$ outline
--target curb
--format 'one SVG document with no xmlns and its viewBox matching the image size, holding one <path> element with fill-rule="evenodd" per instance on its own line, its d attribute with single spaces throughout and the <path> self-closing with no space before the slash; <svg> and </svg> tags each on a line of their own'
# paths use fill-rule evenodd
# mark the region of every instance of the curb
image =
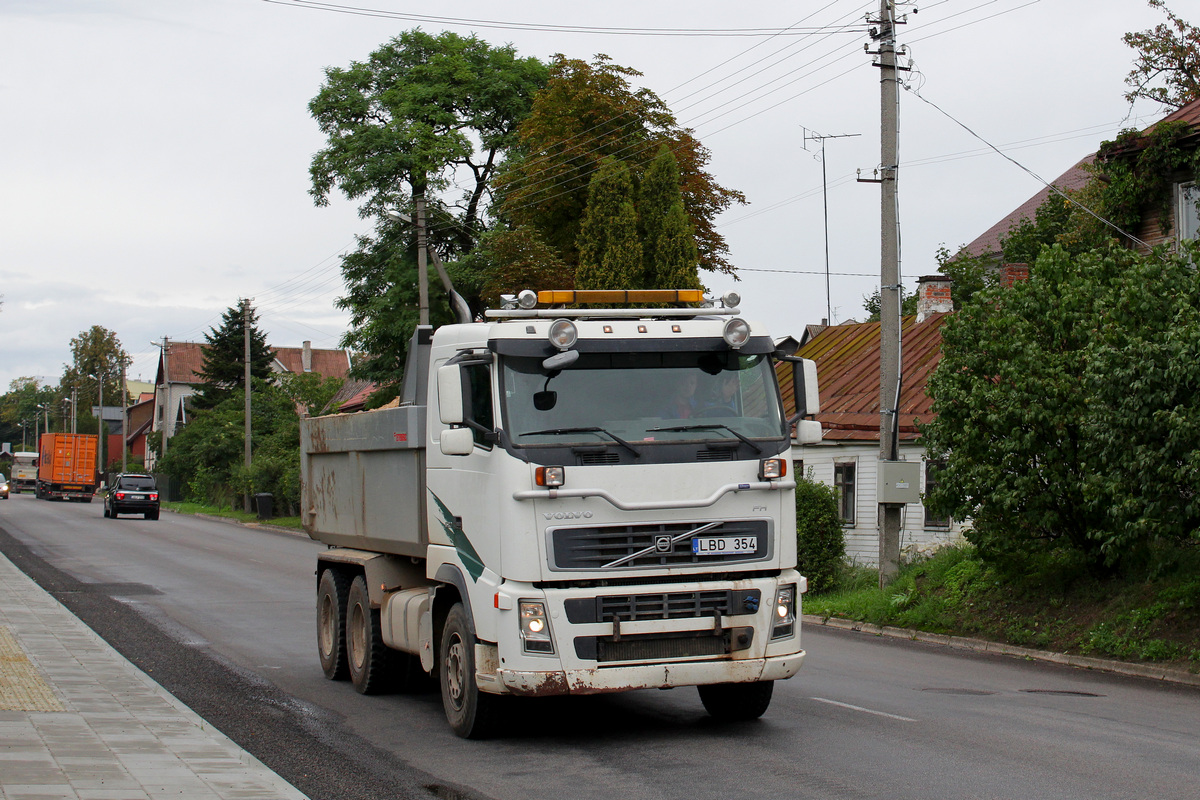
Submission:
<svg viewBox="0 0 1200 800">
<path fill-rule="evenodd" d="M 1200 674 L 1153 665 L 1137 664 L 1034 649 L 973 638 L 933 633 L 844 619 L 802 614 L 802 623 L 887 637 L 935 644 L 977 652 L 985 652 L 1053 663 L 1074 667 L 1191 686 L 1200 686 Z"/>
</svg>

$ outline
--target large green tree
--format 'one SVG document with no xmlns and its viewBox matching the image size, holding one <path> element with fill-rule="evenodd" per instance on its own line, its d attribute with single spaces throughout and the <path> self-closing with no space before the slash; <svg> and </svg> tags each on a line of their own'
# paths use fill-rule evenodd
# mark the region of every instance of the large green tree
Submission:
<svg viewBox="0 0 1200 800">
<path fill-rule="evenodd" d="M 578 242 L 579 260 L 575 282 L 576 287 L 582 289 L 606 289 L 637 288 L 642 285 L 644 271 L 641 245 L 638 235 L 638 218 L 633 199 L 633 185 L 627 166 L 622 162 L 609 158 L 603 161 L 590 182 L 587 205 L 581 222 Z"/>
<path fill-rule="evenodd" d="M 698 272 L 699 253 L 694 232 L 684 206 L 677 160 L 669 149 L 663 145 L 643 177 L 639 199 L 639 227 L 641 231 L 644 271 L 641 285 L 650 288 L 701 288 Z"/>
<path fill-rule="evenodd" d="M 606 157 L 618 159 L 628 165 L 636 188 L 662 145 L 668 147 L 678 162 L 684 207 L 695 234 L 701 269 L 732 273 L 727 245 L 714 226 L 716 216 L 735 203 L 745 203 L 742 193 L 720 186 L 706 168 L 711 155 L 688 130 L 680 127 L 666 105 L 649 89 L 633 89 L 629 81 L 642 73 L 612 63 L 608 56 L 598 55 L 592 63 L 555 55 L 546 87 L 537 93 L 530 115 L 518 126 L 519 141 L 497 182 L 501 216 L 514 226 L 525 225 L 537 231 L 571 269 L 579 265 L 579 232 L 587 206 L 590 181 Z"/>
<path fill-rule="evenodd" d="M 248 302 L 228 309 L 223 314 L 220 326 L 211 327 L 205 335 L 207 345 L 204 349 L 202 366 L 199 372 L 201 384 L 190 402 L 196 409 L 211 409 L 233 395 L 241 397 L 245 381 L 245 349 L 246 327 L 249 326 L 250 349 L 250 370 L 252 378 L 264 379 L 270 375 L 273 355 L 266 341 L 266 334 L 258 326 L 258 314 Z"/>
<path fill-rule="evenodd" d="M 1182 19 L 1167 8 L 1164 0 L 1149 0 L 1149 5 L 1162 10 L 1169 20 L 1150 30 L 1126 33 L 1123 41 L 1137 52 L 1134 68 L 1124 81 L 1131 89 L 1125 96 L 1131 103 L 1140 98 L 1147 98 L 1168 106 L 1179 108 L 1200 97 L 1200 29 Z"/>
<path fill-rule="evenodd" d="M 53 408 L 59 401 L 59 397 L 53 388 L 42 384 L 34 377 L 21 377 L 10 381 L 9 391 L 0 397 L 0 442 L 10 442 L 14 444 L 23 441 L 28 449 L 36 449 L 35 432 L 41 429 L 43 423 L 34 421 L 36 416 L 40 421 L 44 416 L 40 407 Z"/>
<path fill-rule="evenodd" d="M 532 95 L 546 79 L 546 66 L 534 58 L 519 58 L 512 46 L 495 47 L 475 37 L 446 32 L 434 35 L 417 30 L 404 32 L 376 50 L 364 61 L 326 69 L 326 82 L 308 107 L 328 142 L 314 157 L 311 164 L 312 194 L 318 204 L 325 204 L 335 186 L 351 199 L 363 199 L 362 216 L 379 216 L 385 209 L 406 203 L 405 186 L 410 197 L 448 188 L 453 177 L 469 173 L 470 181 L 461 198 L 461 227 L 471 235 L 476 229 L 489 185 L 504 150 L 511 144 L 515 124 L 527 114 Z"/>
<path fill-rule="evenodd" d="M 127 365 L 130 361 L 115 332 L 98 325 L 94 325 L 70 340 L 72 363 L 64 366 L 58 392 L 59 402 L 71 398 L 74 391 L 78 432 L 95 432 L 99 425 L 91 411 L 92 403 L 100 400 L 99 381 L 103 382 L 104 405 L 127 405 L 128 397 L 120 381 L 122 365 Z"/>
<path fill-rule="evenodd" d="M 341 344 L 367 354 L 355 367 L 355 376 L 388 385 L 400 380 L 405 352 L 418 318 L 415 223 L 385 218 L 386 210 L 404 207 L 414 219 L 414 197 L 426 199 L 429 244 L 446 260 L 470 254 L 486 227 L 492 180 L 506 150 L 515 142 L 515 125 L 528 114 L 534 92 L 545 83 L 548 68 L 537 59 L 519 57 L 511 46 L 495 47 L 479 39 L 447 32 L 433 35 L 415 29 L 396 36 L 360 62 L 326 69 L 326 81 L 308 107 L 328 141 L 311 162 L 312 196 L 319 205 L 327 204 L 334 189 L 361 203 L 360 216 L 379 218 L 374 236 L 359 237 L 359 250 L 342 259 L 347 291 L 337 305 L 351 314 L 352 327 Z M 437 280 L 430 282 L 430 322 L 450 321 L 448 301 Z M 468 301 L 478 309 L 479 275 L 467 275 L 475 292 L 465 289 Z"/>
</svg>

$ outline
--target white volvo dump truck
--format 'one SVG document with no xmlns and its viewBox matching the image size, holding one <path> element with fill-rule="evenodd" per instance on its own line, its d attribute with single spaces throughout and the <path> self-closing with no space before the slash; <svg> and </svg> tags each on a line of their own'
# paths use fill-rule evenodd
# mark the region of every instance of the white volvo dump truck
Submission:
<svg viewBox="0 0 1200 800">
<path fill-rule="evenodd" d="M 318 651 L 327 678 L 350 679 L 361 694 L 384 692 L 436 675 L 448 721 L 460 737 L 486 737 L 502 725 L 498 696 L 546 696 L 696 685 L 708 713 L 722 719 L 754 719 L 767 711 L 774 681 L 795 675 L 804 659 L 798 620 L 805 579 L 796 570 L 794 486 L 788 463 L 793 425 L 802 441 L 820 440 L 820 424 L 803 418 L 818 411 L 815 366 L 775 350 L 767 331 L 738 317 L 736 295 L 715 304 L 693 291 L 522 293 L 481 321 L 418 329 L 409 350 L 399 407 L 305 419 L 301 428 L 303 515 L 309 536 L 327 545 L 317 564 Z M 774 364 L 791 359 L 798 415 L 785 420 Z"/>
</svg>

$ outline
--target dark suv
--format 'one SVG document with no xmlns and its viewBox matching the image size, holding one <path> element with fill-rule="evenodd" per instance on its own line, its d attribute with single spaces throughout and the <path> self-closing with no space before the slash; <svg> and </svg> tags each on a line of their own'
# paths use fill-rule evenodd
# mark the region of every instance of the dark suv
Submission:
<svg viewBox="0 0 1200 800">
<path fill-rule="evenodd" d="M 104 517 L 115 518 L 121 513 L 129 514 L 140 513 L 148 520 L 158 520 L 160 507 L 159 496 L 154 476 L 146 474 L 123 473 L 116 476 L 105 497 L 104 504 Z"/>
</svg>

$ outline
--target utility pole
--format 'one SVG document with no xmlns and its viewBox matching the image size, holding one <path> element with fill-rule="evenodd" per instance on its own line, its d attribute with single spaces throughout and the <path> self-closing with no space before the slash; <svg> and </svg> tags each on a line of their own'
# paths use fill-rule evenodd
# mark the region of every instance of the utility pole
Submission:
<svg viewBox="0 0 1200 800">
<path fill-rule="evenodd" d="M 424 190 L 419 193 L 414 193 L 417 235 L 418 280 L 419 286 L 419 325 L 429 325 L 429 311 L 427 257 L 426 208 Z"/>
<path fill-rule="evenodd" d="M 879 19 L 870 21 L 878 26 L 871 29 L 871 36 L 878 44 L 876 67 L 880 67 L 881 109 L 881 146 L 880 169 L 881 197 L 881 280 L 880 303 L 881 336 L 880 397 L 880 467 L 898 460 L 898 427 L 901 357 L 899 247 L 897 196 L 898 174 L 898 118 L 899 88 L 896 59 L 895 9 L 893 0 L 881 0 Z M 900 537 L 903 503 L 879 503 L 879 579 L 881 588 L 891 582 L 899 572 Z"/>
<path fill-rule="evenodd" d="M 122 414 L 122 425 L 121 429 L 122 435 L 122 473 L 127 472 L 128 428 L 128 404 L 126 376 L 126 363 L 123 358 L 121 362 L 120 385 L 120 390 Z"/>
<path fill-rule="evenodd" d="M 244 333 L 244 463 L 248 476 L 252 458 L 251 441 L 251 357 L 250 334 L 250 299 L 242 299 L 242 310 Z M 245 513 L 250 513 L 250 495 L 247 491 L 244 495 L 244 509 Z"/>
<path fill-rule="evenodd" d="M 106 439 L 104 420 L 103 391 L 103 383 L 106 373 L 102 372 L 98 374 L 98 402 L 99 406 L 98 419 L 98 445 L 97 449 L 101 482 L 104 482 L 105 470 L 104 444 Z"/>
</svg>

